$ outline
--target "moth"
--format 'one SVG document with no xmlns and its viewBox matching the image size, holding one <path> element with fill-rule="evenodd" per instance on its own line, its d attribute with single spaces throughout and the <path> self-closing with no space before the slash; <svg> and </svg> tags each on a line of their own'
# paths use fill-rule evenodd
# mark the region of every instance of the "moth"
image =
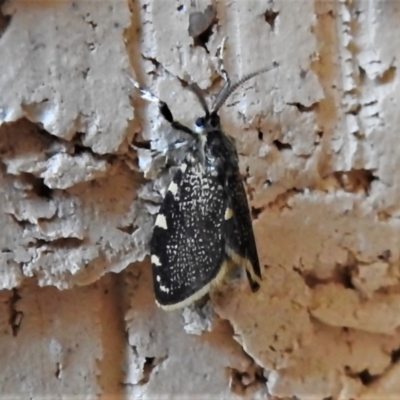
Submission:
<svg viewBox="0 0 400 400">
<path fill-rule="evenodd" d="M 266 68 L 245 76 L 236 83 L 232 84 L 223 62 L 224 39 L 217 51 L 218 71 L 224 80 L 223 86 L 216 97 L 211 110 L 209 110 L 204 94 L 196 83 L 190 84 L 190 88 L 196 96 L 204 112 L 195 122 L 193 129 L 175 120 L 167 104 L 134 80 L 132 82 L 145 100 L 156 103 L 162 116 L 174 129 L 184 132 L 188 139 L 183 143 L 177 142 L 176 147 L 185 146 L 184 157 L 168 188 L 155 221 L 152 239 L 150 244 L 154 291 L 157 304 L 165 310 L 172 310 L 187 306 L 207 294 L 212 287 L 220 282 L 232 264 L 245 268 L 251 290 L 255 291 L 259 288 L 262 277 L 252 225 L 250 212 L 238 164 L 238 156 L 233 139 L 224 132 L 221 126 L 218 112 L 230 95 L 241 85 L 248 80 L 275 67 Z"/>
</svg>

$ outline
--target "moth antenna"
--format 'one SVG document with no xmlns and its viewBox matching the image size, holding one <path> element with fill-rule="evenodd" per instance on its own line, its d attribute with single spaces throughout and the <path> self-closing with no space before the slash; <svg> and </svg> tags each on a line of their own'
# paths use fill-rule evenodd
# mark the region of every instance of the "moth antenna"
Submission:
<svg viewBox="0 0 400 400">
<path fill-rule="evenodd" d="M 224 56 L 223 58 L 225 46 L 228 37 L 224 37 L 221 43 L 216 52 L 216 56 L 218 60 L 217 65 L 217 70 L 219 74 L 225 81 L 223 86 L 217 95 L 212 108 L 213 112 L 216 112 L 216 105 L 220 103 L 221 99 L 225 98 L 227 93 L 230 91 L 231 85 L 231 81 L 228 73 L 225 67 L 224 62 Z"/>
<path fill-rule="evenodd" d="M 248 74 L 243 77 L 238 81 L 227 89 L 227 90 L 223 92 L 224 88 L 219 92 L 217 99 L 212 109 L 212 113 L 217 113 L 218 111 L 234 91 L 243 84 L 247 81 L 259 75 L 270 71 L 278 67 L 280 63 L 274 62 L 272 66 L 266 67 L 252 73 Z"/>
<path fill-rule="evenodd" d="M 189 88 L 196 96 L 201 106 L 205 113 L 205 115 L 207 118 L 210 114 L 210 112 L 208 108 L 207 102 L 206 102 L 203 90 L 199 87 L 197 83 L 193 82 L 189 84 Z"/>
</svg>

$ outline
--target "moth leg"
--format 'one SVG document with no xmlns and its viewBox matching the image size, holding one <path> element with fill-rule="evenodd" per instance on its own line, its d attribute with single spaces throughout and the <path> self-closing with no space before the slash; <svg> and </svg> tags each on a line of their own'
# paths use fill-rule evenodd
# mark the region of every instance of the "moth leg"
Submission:
<svg viewBox="0 0 400 400">
<path fill-rule="evenodd" d="M 225 45 L 227 39 L 225 36 L 217 50 L 216 54 L 217 60 L 218 58 L 217 65 L 217 70 L 219 74 L 224 80 L 225 82 L 223 87 L 220 92 L 225 92 L 229 90 L 231 83 L 231 81 L 228 73 L 225 67 L 223 58 Z"/>
<path fill-rule="evenodd" d="M 260 284 L 258 280 L 257 281 L 253 279 L 252 274 L 249 270 L 250 269 L 246 268 L 246 272 L 247 278 L 249 282 L 250 287 L 252 292 L 255 292 L 259 290 L 260 286 Z"/>
<path fill-rule="evenodd" d="M 168 147 L 163 153 L 165 156 L 166 161 L 166 165 L 168 166 L 179 164 L 181 164 L 186 154 L 186 152 L 179 152 L 179 150 L 188 146 L 190 144 L 186 141 L 182 140 L 179 139 L 168 145 Z"/>
<path fill-rule="evenodd" d="M 186 141 L 181 139 L 178 139 L 173 142 L 168 144 L 168 145 L 165 149 L 161 150 L 155 149 L 150 149 L 150 153 L 153 157 L 164 156 L 166 157 L 167 161 L 169 160 L 171 153 L 173 153 L 177 150 L 189 145 L 190 144 Z"/>
<path fill-rule="evenodd" d="M 173 142 L 168 145 L 168 150 L 166 151 L 173 151 L 181 148 L 188 145 L 188 142 L 180 139 L 177 139 L 177 140 Z"/>
<path fill-rule="evenodd" d="M 138 89 L 142 98 L 147 101 L 152 102 L 157 104 L 159 109 L 160 113 L 167 122 L 169 122 L 172 127 L 177 130 L 182 131 L 190 135 L 195 135 L 192 130 L 179 122 L 174 120 L 173 115 L 170 109 L 166 103 L 160 99 L 149 90 L 143 87 L 136 81 L 132 77 L 128 76 L 134 87 Z"/>
</svg>

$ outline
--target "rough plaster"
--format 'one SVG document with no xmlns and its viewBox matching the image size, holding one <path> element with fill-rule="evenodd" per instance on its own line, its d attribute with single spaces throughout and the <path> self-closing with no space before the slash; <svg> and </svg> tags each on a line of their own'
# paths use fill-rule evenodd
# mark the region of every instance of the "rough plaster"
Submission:
<svg viewBox="0 0 400 400">
<path fill-rule="evenodd" d="M 0 321 L 0 351 L 2 364 L 0 380 L 1 399 L 44 399 L 65 399 L 69 398 L 91 399 L 104 392 L 117 393 L 120 389 L 120 376 L 123 370 L 125 339 L 122 322 L 118 315 L 119 305 L 114 299 L 113 292 L 118 288 L 112 279 L 107 278 L 93 285 L 68 291 L 60 291 L 53 287 L 39 288 L 35 282 L 29 279 L 22 288 L 1 292 L 0 299 L 1 316 Z M 104 369 L 108 374 L 101 374 Z"/>
<path fill-rule="evenodd" d="M 208 0 L 54 1 L 0 0 L 0 227 L 0 320 L 1 398 L 124 398 L 141 399 L 216 398 L 327 399 L 395 399 L 399 398 L 400 298 L 399 272 L 400 226 L 400 187 L 397 177 L 400 164 L 397 135 L 399 95 L 397 36 L 400 4 L 396 1 L 339 0 L 215 1 L 213 12 L 199 15 L 211 4 Z M 234 279 L 210 295 L 210 300 L 174 313 L 165 313 L 155 307 L 147 254 L 153 219 L 171 174 L 164 169 L 166 144 L 178 135 L 160 118 L 156 106 L 143 103 L 129 84 L 130 73 L 169 103 L 177 119 L 190 123 L 201 111 L 192 94 L 181 86 L 192 79 L 211 94 L 221 82 L 215 69 L 215 51 L 223 36 L 229 37 L 225 63 L 234 78 L 278 61 L 280 67 L 243 85 L 220 112 L 225 130 L 235 137 L 254 219 L 254 227 L 264 278 L 260 291 L 252 295 L 244 279 Z"/>
</svg>

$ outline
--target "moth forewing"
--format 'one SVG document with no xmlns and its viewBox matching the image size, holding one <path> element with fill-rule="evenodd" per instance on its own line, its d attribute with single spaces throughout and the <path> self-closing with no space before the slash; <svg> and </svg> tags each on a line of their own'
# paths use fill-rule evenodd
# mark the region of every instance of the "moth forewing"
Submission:
<svg viewBox="0 0 400 400">
<path fill-rule="evenodd" d="M 224 274 L 226 257 L 223 245 L 223 230 L 222 221 L 225 210 L 224 191 L 217 178 L 206 173 L 206 169 L 199 164 L 194 154 L 192 163 L 183 163 L 184 167 L 177 172 L 169 186 L 155 223 L 151 245 L 153 277 L 154 288 L 157 304 L 166 309 L 176 309 L 187 305 L 205 295 L 209 290 L 213 282 L 220 280 Z"/>
</svg>

